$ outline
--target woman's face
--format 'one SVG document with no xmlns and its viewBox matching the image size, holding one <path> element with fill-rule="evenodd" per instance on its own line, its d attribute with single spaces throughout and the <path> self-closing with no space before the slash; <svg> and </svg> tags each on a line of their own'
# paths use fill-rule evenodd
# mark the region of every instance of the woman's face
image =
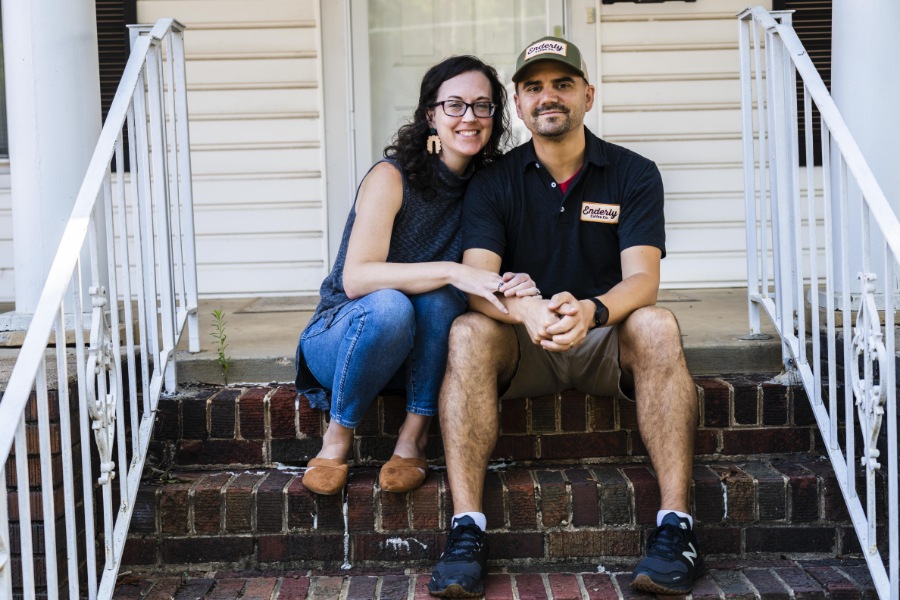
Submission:
<svg viewBox="0 0 900 600">
<path fill-rule="evenodd" d="M 493 126 L 493 117 L 476 117 L 472 108 L 468 107 L 464 115 L 456 117 L 446 116 L 442 106 L 435 106 L 429 114 L 429 123 L 436 129 L 442 145 L 441 159 L 453 170 L 460 166 L 464 169 L 470 159 L 484 148 L 490 139 Z M 459 100 L 470 104 L 493 101 L 490 82 L 482 72 L 472 71 L 457 76 L 444 82 L 438 90 L 437 102 Z"/>
</svg>

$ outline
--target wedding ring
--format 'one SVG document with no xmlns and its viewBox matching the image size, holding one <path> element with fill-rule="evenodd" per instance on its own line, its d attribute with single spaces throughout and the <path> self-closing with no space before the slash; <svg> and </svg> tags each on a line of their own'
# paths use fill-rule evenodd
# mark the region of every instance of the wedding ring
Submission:
<svg viewBox="0 0 900 600">
<path fill-rule="evenodd" d="M 570 350 L 573 347 L 574 343 L 575 342 L 570 342 Z"/>
<path fill-rule="evenodd" d="M 497 292 L 500 292 L 503 284 L 503 282 L 499 282 L 498 285 Z"/>
<path fill-rule="evenodd" d="M 536 295 L 541 295 L 541 292 L 539 288 L 535 288 L 536 290 Z"/>
</svg>

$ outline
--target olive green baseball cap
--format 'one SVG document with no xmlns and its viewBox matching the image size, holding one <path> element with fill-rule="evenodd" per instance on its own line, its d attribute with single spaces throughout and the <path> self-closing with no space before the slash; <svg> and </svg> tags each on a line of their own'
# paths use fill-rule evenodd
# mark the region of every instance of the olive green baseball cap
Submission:
<svg viewBox="0 0 900 600">
<path fill-rule="evenodd" d="M 512 77 L 513 83 L 518 83 L 524 71 L 534 63 L 544 60 L 551 60 L 560 62 L 567 65 L 588 81 L 587 67 L 580 51 L 575 44 L 561 38 L 546 36 L 532 43 L 521 52 L 517 59 L 515 72 Z"/>
</svg>

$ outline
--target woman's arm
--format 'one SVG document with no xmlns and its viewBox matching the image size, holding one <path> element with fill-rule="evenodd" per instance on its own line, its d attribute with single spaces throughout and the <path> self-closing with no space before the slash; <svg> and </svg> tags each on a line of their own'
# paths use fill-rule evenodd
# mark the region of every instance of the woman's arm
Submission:
<svg viewBox="0 0 900 600">
<path fill-rule="evenodd" d="M 388 163 L 380 163 L 364 178 L 356 203 L 356 218 L 351 232 L 343 275 L 344 291 L 352 300 L 382 289 L 394 289 L 411 295 L 424 293 L 451 284 L 465 292 L 485 298 L 500 310 L 507 311 L 494 294 L 505 281 L 499 274 L 448 261 L 402 264 L 385 262 L 388 255 L 394 220 L 402 205 L 403 187 L 402 177 L 398 170 Z"/>
</svg>

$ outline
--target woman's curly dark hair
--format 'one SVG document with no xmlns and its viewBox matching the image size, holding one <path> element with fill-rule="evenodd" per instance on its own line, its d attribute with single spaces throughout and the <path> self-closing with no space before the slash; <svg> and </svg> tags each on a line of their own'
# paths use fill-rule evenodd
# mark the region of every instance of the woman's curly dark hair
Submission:
<svg viewBox="0 0 900 600">
<path fill-rule="evenodd" d="M 431 127 L 428 122 L 428 112 L 437 100 L 438 90 L 444 82 L 464 73 L 476 71 L 485 75 L 490 83 L 492 94 L 492 101 L 496 106 L 491 137 L 484 149 L 472 158 L 472 164 L 477 171 L 502 156 L 509 134 L 509 119 L 506 111 L 507 95 L 495 69 L 472 55 L 450 56 L 429 69 L 422 79 L 419 99 L 412 120 L 398 130 L 391 144 L 384 149 L 384 157 L 393 159 L 407 174 L 408 181 L 427 201 L 436 197 L 436 188 L 439 184 L 437 167 L 438 156 L 427 153 L 426 143 Z"/>
</svg>

